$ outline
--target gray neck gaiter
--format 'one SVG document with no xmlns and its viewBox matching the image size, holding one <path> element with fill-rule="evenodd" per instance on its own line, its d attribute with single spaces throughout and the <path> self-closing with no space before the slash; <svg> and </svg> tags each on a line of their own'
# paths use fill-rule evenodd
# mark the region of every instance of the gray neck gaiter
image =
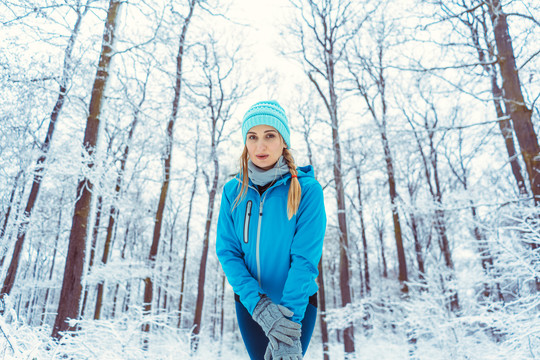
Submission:
<svg viewBox="0 0 540 360">
<path fill-rule="evenodd" d="M 290 172 L 289 168 L 284 159 L 282 155 L 276 163 L 273 168 L 268 170 L 264 170 L 258 167 L 248 158 L 248 175 L 251 180 L 254 184 L 259 186 L 263 186 L 286 174 Z"/>
</svg>

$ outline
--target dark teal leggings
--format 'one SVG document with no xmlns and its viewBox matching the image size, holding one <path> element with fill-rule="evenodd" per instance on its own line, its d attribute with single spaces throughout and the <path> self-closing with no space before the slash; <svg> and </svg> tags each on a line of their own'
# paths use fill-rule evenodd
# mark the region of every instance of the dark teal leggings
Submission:
<svg viewBox="0 0 540 360">
<path fill-rule="evenodd" d="M 240 301 L 236 300 L 236 312 L 240 331 L 248 353 L 251 359 L 252 360 L 263 360 L 266 349 L 269 341 L 261 327 L 254 321 L 247 310 Z M 316 320 L 317 312 L 317 307 L 316 307 L 310 303 L 307 306 L 303 321 L 302 322 L 302 332 L 300 340 L 302 345 L 302 351 L 304 355 L 306 352 L 313 332 Z"/>
</svg>

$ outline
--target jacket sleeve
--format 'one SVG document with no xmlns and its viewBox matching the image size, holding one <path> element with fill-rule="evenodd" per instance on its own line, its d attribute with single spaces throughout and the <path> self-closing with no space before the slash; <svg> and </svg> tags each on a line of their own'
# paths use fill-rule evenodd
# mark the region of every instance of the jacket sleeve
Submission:
<svg viewBox="0 0 540 360">
<path fill-rule="evenodd" d="M 296 228 L 290 251 L 291 263 L 287 278 L 282 294 L 281 304 L 294 312 L 292 319 L 294 321 L 300 323 L 303 318 L 309 300 L 309 296 L 313 295 L 313 287 L 314 281 L 318 275 L 318 264 L 322 255 L 323 243 L 326 227 L 326 215 L 324 205 L 324 198 L 322 188 L 318 182 L 307 188 L 302 195 L 302 199 L 298 211 Z"/>
<path fill-rule="evenodd" d="M 251 275 L 246 266 L 244 260 L 244 254 L 241 248 L 240 241 L 236 233 L 232 217 L 230 200 L 227 196 L 226 190 L 224 189 L 222 196 L 217 228 L 216 249 L 216 253 L 221 264 L 228 281 L 236 294 L 238 294 L 242 303 L 251 315 L 260 298 L 259 294 L 264 294 L 263 290 L 259 286 L 258 281 Z"/>
</svg>

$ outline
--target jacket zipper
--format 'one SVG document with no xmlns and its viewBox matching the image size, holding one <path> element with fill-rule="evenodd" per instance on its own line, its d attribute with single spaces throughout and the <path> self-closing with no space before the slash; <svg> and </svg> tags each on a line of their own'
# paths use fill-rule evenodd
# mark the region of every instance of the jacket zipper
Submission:
<svg viewBox="0 0 540 360">
<path fill-rule="evenodd" d="M 264 192 L 264 196 L 261 197 L 259 192 L 254 186 L 248 185 L 248 187 L 254 190 L 259 196 L 260 203 L 259 210 L 259 214 L 257 230 L 256 247 L 256 255 L 257 273 L 257 277 L 259 285 L 262 289 L 261 275 L 260 254 L 260 240 L 261 228 L 263 212 L 263 207 L 264 201 L 269 190 L 278 184 L 277 182 L 274 184 Z"/>
<path fill-rule="evenodd" d="M 259 285 L 262 289 L 261 277 L 260 254 L 260 243 L 261 225 L 262 221 L 263 209 L 264 198 L 262 198 L 260 204 L 259 211 L 258 226 L 257 230 L 256 247 L 256 252 L 257 272 Z"/>
<path fill-rule="evenodd" d="M 246 205 L 246 211 L 244 221 L 244 243 L 246 243 L 247 244 L 249 240 L 249 224 L 251 216 L 252 205 L 252 201 L 250 200 L 249 200 Z"/>
</svg>

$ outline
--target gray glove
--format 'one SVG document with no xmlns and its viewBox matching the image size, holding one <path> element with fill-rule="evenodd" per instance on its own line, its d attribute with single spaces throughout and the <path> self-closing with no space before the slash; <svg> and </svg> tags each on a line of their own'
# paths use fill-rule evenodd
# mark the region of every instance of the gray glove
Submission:
<svg viewBox="0 0 540 360">
<path fill-rule="evenodd" d="M 271 355 L 272 347 L 271 343 L 268 343 L 264 356 L 264 360 L 271 360 L 272 358 L 272 353 Z"/>
<path fill-rule="evenodd" d="M 302 351 L 302 347 L 299 338 L 295 338 L 292 345 L 287 344 L 282 342 L 279 343 L 277 348 L 274 348 L 270 342 L 268 345 L 264 356 L 264 360 L 303 360 Z"/>
<path fill-rule="evenodd" d="M 270 343 L 274 349 L 278 349 L 278 341 L 289 345 L 293 345 L 295 339 L 299 338 L 301 334 L 301 325 L 286 318 L 293 315 L 293 312 L 281 305 L 274 304 L 269 297 L 263 295 L 253 311 L 252 317 L 261 327 L 269 339 Z"/>
</svg>

